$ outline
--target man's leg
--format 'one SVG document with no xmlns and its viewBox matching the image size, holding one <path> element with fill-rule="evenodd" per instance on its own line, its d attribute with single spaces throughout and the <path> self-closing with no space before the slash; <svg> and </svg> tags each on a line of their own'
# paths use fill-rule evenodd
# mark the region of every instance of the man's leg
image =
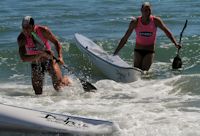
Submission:
<svg viewBox="0 0 200 136">
<path fill-rule="evenodd" d="M 54 60 L 53 62 L 49 62 L 51 63 L 50 66 L 49 72 L 52 79 L 53 87 L 56 88 L 54 89 L 58 91 L 64 86 L 66 86 L 70 84 L 71 83 L 68 77 L 66 76 L 62 76 L 62 73 L 60 68 L 58 64 L 58 62 L 57 64 Z"/>
<path fill-rule="evenodd" d="M 41 66 L 37 64 L 33 64 L 31 65 L 32 69 L 32 85 L 36 95 L 38 95 L 42 94 L 43 86 L 44 75 L 44 71 L 43 71 Z"/>
</svg>

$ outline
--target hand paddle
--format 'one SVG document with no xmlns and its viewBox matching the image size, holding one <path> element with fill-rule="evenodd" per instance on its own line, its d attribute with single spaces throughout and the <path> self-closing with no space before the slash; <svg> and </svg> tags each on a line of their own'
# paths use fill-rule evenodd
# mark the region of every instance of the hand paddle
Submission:
<svg viewBox="0 0 200 136">
<path fill-rule="evenodd" d="M 178 69 L 182 67 L 182 61 L 179 55 L 179 50 L 181 49 L 178 49 L 177 52 L 177 54 L 173 61 L 172 66 L 173 69 Z M 186 20 L 185 24 L 180 34 L 179 44 L 181 44 L 181 42 L 182 36 L 184 31 L 187 26 L 187 24 L 188 20 Z"/>
</svg>

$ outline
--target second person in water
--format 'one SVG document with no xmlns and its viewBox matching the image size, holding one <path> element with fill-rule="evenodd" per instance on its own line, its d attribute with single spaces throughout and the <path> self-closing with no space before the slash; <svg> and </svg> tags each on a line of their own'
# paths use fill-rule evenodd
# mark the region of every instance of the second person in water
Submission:
<svg viewBox="0 0 200 136">
<path fill-rule="evenodd" d="M 181 48 L 181 45 L 178 44 L 175 39 L 173 35 L 160 18 L 152 15 L 152 11 L 151 6 L 149 2 L 144 2 L 141 7 L 141 13 L 142 15 L 138 17 L 137 18 L 133 17 L 129 25 L 128 29 L 125 34 L 122 38 L 117 47 L 114 53 L 115 56 L 126 43 L 132 33 L 134 29 L 136 33 L 136 43 L 134 53 L 134 67 L 136 67 L 144 71 L 148 71 L 150 69 L 151 65 L 153 62 L 155 51 L 155 45 L 156 37 L 157 27 L 161 29 L 171 41 L 175 46 L 177 48 Z"/>
</svg>

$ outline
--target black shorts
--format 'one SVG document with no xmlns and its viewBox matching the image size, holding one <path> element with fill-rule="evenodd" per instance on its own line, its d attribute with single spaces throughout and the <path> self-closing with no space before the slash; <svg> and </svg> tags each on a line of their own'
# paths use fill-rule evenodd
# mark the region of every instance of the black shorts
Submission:
<svg viewBox="0 0 200 136">
<path fill-rule="evenodd" d="M 156 52 L 154 51 L 148 50 L 138 49 L 134 49 L 134 51 L 138 53 L 143 57 L 144 57 L 148 54 L 152 54 Z"/>
<path fill-rule="evenodd" d="M 46 60 L 46 61 L 38 63 L 31 63 L 32 72 L 34 69 L 34 72 L 43 73 L 49 71 L 51 71 L 52 67 L 52 60 Z"/>
</svg>

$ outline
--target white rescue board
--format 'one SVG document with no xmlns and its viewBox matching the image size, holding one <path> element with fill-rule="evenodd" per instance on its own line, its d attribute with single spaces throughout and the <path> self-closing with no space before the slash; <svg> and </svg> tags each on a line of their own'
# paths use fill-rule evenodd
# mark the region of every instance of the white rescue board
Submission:
<svg viewBox="0 0 200 136">
<path fill-rule="evenodd" d="M 114 130 L 116 130 L 114 123 L 109 121 L 103 120 L 92 119 L 84 117 L 73 116 L 69 115 L 59 114 L 42 111 L 19 107 L 9 105 L 1 104 L 0 105 L 0 130 L 18 131 L 31 132 L 31 131 L 36 132 L 41 132 L 62 133 L 72 134 L 91 135 L 97 135 L 112 134 Z"/>
<path fill-rule="evenodd" d="M 90 61 L 108 78 L 118 82 L 122 82 L 127 83 L 135 81 L 141 78 L 142 70 L 138 69 L 139 68 L 132 67 L 127 63 L 121 59 L 118 55 L 112 56 L 114 55 L 110 55 L 99 46 L 91 40 L 88 38 L 80 34 L 76 33 L 75 36 L 76 44 L 80 51 L 89 58 Z"/>
</svg>

